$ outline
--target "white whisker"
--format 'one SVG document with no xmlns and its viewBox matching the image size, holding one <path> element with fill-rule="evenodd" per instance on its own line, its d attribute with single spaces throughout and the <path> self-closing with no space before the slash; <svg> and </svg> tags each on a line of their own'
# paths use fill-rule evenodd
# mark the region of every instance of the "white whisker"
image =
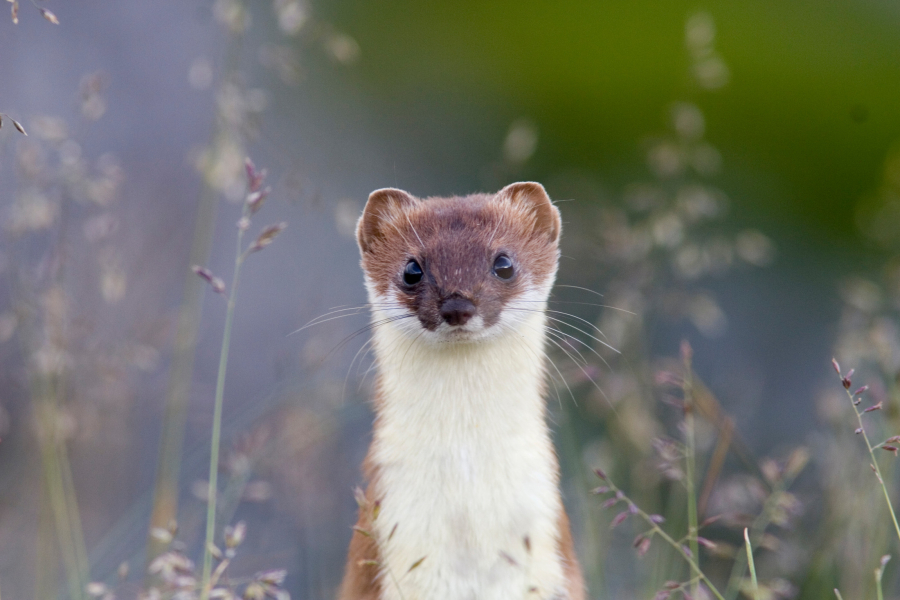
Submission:
<svg viewBox="0 0 900 600">
<path fill-rule="evenodd" d="M 595 329 L 599 334 L 605 337 L 605 334 L 595 325 L 584 319 L 575 315 L 561 311 L 557 311 L 549 309 L 536 309 L 511 306 L 505 310 L 515 310 L 525 312 L 533 312 L 552 313 L 572 317 L 589 325 Z M 564 320 L 547 315 L 548 319 L 572 328 L 618 354 L 622 354 L 619 350 L 612 346 L 608 343 L 594 336 L 580 328 Z"/>
<path fill-rule="evenodd" d="M 408 223 L 412 229 L 418 240 L 420 244 L 420 247 L 424 247 L 424 244 L 422 240 L 411 221 L 409 217 L 408 213 L 404 212 L 404 216 L 405 216 Z"/>
<path fill-rule="evenodd" d="M 598 357 L 603 363 L 606 367 L 612 370 L 611 366 L 605 358 L 593 347 L 577 337 L 567 333 L 555 328 L 549 328 L 551 329 L 559 334 L 564 336 L 569 339 L 576 341 L 584 346 L 588 350 Z M 587 364 L 587 361 L 584 362 Z"/>
<path fill-rule="evenodd" d="M 347 370 L 347 374 L 345 376 L 342 388 L 341 402 L 346 402 L 346 388 L 348 380 L 354 364 L 359 356 L 361 352 L 372 344 L 374 338 L 370 338 L 361 346 L 354 356 Z"/>
<path fill-rule="evenodd" d="M 329 321 L 348 316 L 354 316 L 364 311 L 369 308 L 380 308 L 384 307 L 391 308 L 403 308 L 402 304 L 382 303 L 377 305 L 369 303 L 345 308 L 337 308 L 316 317 L 298 329 L 291 332 L 286 335 L 290 336 L 300 332 L 306 329 Z M 325 318 L 332 315 L 337 315 L 330 318 Z"/>
<path fill-rule="evenodd" d="M 556 288 L 564 288 L 577 289 L 589 292 L 590 293 L 595 294 L 600 297 L 605 297 L 602 293 L 597 292 L 588 288 L 572 285 L 556 284 Z"/>
</svg>

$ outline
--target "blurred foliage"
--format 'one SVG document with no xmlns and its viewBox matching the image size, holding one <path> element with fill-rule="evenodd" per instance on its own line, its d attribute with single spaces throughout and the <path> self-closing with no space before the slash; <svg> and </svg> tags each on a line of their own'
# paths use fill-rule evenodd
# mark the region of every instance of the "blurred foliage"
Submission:
<svg viewBox="0 0 900 600">
<path fill-rule="evenodd" d="M 335 2 L 321 8 L 357 38 L 364 51 L 355 72 L 364 93 L 371 94 L 382 133 L 391 151 L 415 148 L 435 164 L 475 183 L 479 167 L 492 161 L 491 146 L 471 147 L 479 131 L 498 136 L 497 125 L 525 115 L 537 124 L 542 138 L 526 174 L 539 181 L 561 170 L 587 170 L 622 185 L 634 170 L 635 142 L 657 127 L 668 102 L 695 90 L 682 46 L 686 16 L 701 8 L 715 17 L 719 50 L 734 74 L 728 86 L 711 101 L 700 95 L 713 140 L 729 163 L 722 184 L 742 191 L 735 200 L 741 213 L 809 229 L 831 238 L 851 235 L 852 205 L 877 182 L 878 169 L 888 145 L 900 136 L 900 113 L 895 109 L 900 93 L 900 48 L 896 43 L 900 14 L 895 3 L 874 1 L 795 2 L 715 0 L 698 5 L 693 2 L 625 2 L 451 1 L 419 2 L 399 0 L 388 2 Z"/>
</svg>

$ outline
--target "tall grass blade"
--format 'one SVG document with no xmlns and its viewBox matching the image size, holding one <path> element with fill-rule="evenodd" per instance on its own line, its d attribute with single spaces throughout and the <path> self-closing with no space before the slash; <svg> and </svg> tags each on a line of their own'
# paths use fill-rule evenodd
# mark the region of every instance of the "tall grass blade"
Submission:
<svg viewBox="0 0 900 600">
<path fill-rule="evenodd" d="M 750 541 L 748 528 L 744 528 L 744 540 L 748 566 L 751 576 L 752 589 L 754 598 L 754 600 L 758 600 L 760 598 L 757 574 L 755 569 L 755 565 L 753 557 L 753 550 Z"/>
</svg>

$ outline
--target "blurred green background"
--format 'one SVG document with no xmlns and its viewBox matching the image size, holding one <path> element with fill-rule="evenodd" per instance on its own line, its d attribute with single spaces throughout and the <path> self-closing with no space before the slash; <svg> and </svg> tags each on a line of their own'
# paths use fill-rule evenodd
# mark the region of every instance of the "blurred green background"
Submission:
<svg viewBox="0 0 900 600">
<path fill-rule="evenodd" d="M 399 157 L 410 152 L 449 180 L 431 193 L 451 193 L 460 181 L 476 188 L 482 166 L 496 159 L 496 142 L 510 122 L 525 115 L 540 127 L 540 143 L 526 174 L 540 180 L 565 169 L 593 172 L 611 187 L 629 181 L 641 159 L 638 141 L 662 127 L 667 106 L 675 99 L 694 99 L 706 114 L 709 137 L 725 158 L 721 185 L 730 191 L 742 218 L 775 221 L 814 240 L 854 238 L 853 207 L 878 184 L 886 151 L 900 134 L 900 49 L 897 45 L 898 7 L 891 2 L 712 2 L 701 5 L 690 2 L 500 2 L 336 2 L 322 7 L 322 11 L 356 37 L 363 51 L 349 78 L 356 94 L 363 94 L 374 129 L 385 141 L 384 153 Z M 714 93 L 699 92 L 690 78 L 690 60 L 684 48 L 685 18 L 701 8 L 715 17 L 716 47 L 731 71 L 728 84 Z"/>
</svg>

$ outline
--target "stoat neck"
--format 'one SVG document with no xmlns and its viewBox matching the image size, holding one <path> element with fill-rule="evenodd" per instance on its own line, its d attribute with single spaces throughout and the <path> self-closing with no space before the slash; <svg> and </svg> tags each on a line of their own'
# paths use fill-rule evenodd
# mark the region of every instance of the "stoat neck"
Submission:
<svg viewBox="0 0 900 600">
<path fill-rule="evenodd" d="M 494 435 L 524 427 L 532 431 L 545 428 L 545 315 L 534 311 L 515 330 L 497 338 L 468 343 L 435 344 L 410 337 L 390 327 L 375 330 L 374 341 L 379 373 L 379 395 L 376 406 L 378 417 L 375 430 L 396 426 L 406 430 L 427 428 L 430 434 L 441 436 L 471 433 L 474 428 L 487 427 Z"/>
<path fill-rule="evenodd" d="M 423 555 L 430 558 L 401 582 L 402 593 L 389 586 L 384 597 L 390 600 L 415 597 L 442 600 L 470 597 L 492 599 L 509 598 L 508 589 L 536 589 L 535 598 L 554 598 L 565 585 L 559 551 L 561 503 L 558 487 L 558 465 L 545 418 L 544 380 L 544 314 L 535 311 L 513 333 L 476 343 L 435 345 L 415 340 L 387 326 L 374 334 L 380 372 L 374 436 L 368 460 L 373 477 L 371 493 L 380 503 L 380 516 L 371 525 L 387 572 L 404 572 Z"/>
</svg>

